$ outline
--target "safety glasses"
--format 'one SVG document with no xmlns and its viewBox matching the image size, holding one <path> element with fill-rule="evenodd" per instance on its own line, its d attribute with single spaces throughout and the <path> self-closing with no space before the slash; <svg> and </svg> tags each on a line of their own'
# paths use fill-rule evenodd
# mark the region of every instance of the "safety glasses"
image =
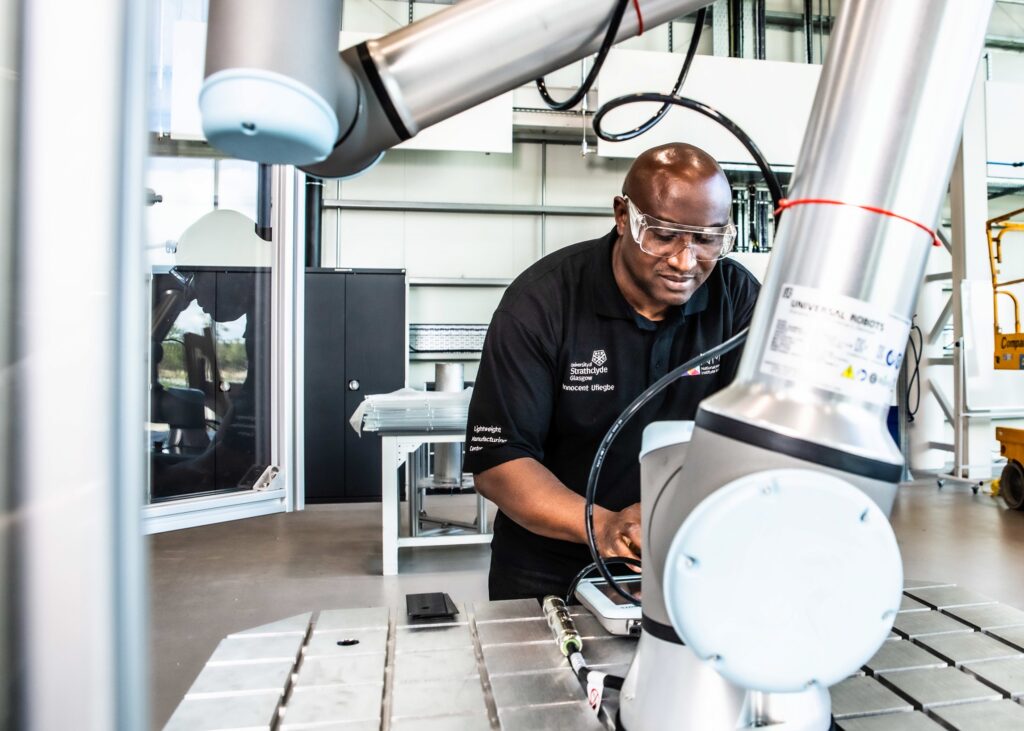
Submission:
<svg viewBox="0 0 1024 731">
<path fill-rule="evenodd" d="M 736 236 L 736 228 L 731 222 L 722 227 L 706 227 L 692 226 L 663 221 L 652 216 L 642 213 L 628 197 L 624 196 L 628 210 L 631 234 L 642 250 L 647 254 L 661 258 L 669 258 L 681 254 L 683 250 L 689 248 L 694 257 L 699 261 L 714 261 L 725 257 L 732 249 Z"/>
</svg>

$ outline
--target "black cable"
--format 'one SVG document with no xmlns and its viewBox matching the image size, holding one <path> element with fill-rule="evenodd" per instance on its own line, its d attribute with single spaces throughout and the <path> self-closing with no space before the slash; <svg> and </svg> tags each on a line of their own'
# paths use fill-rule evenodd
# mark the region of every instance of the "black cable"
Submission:
<svg viewBox="0 0 1024 731">
<path fill-rule="evenodd" d="M 735 123 L 720 112 L 701 102 L 689 98 L 650 92 L 625 95 L 615 98 L 604 104 L 596 113 L 593 122 L 593 128 L 598 137 L 607 141 L 617 141 L 602 129 L 602 122 L 605 115 L 616 108 L 634 103 L 655 101 L 690 109 L 712 119 L 736 137 L 755 161 L 767 185 L 776 210 L 784 196 L 781 185 L 764 156 L 750 137 Z"/>
<path fill-rule="evenodd" d="M 757 0 L 754 4 L 754 17 L 756 44 L 755 48 L 756 52 L 756 58 L 762 60 L 766 60 L 766 4 L 765 0 Z"/>
<path fill-rule="evenodd" d="M 730 57 L 742 58 L 744 55 L 744 4 L 743 0 L 731 0 L 728 4 L 729 34 L 729 53 Z"/>
<path fill-rule="evenodd" d="M 588 687 L 589 676 L 591 672 L 600 672 L 604 675 L 603 682 L 604 687 L 617 691 L 621 691 L 624 681 L 624 677 L 605 673 L 601 671 L 596 671 L 588 666 L 585 658 L 581 651 L 573 650 L 567 657 L 570 666 L 574 671 L 578 681 L 585 691 Z"/>
<path fill-rule="evenodd" d="M 911 330 L 911 335 L 909 342 L 912 353 L 914 365 L 914 370 L 911 376 L 908 380 L 906 395 L 908 422 L 913 422 L 919 409 L 921 397 L 920 380 L 920 365 L 923 352 L 923 333 L 918 325 L 913 324 Z M 910 407 L 910 396 L 913 391 L 916 383 L 916 398 L 913 408 Z M 913 339 L 913 332 L 917 333 L 920 345 Z"/>
<path fill-rule="evenodd" d="M 620 0 L 615 8 L 606 33 L 590 71 L 584 81 L 574 94 L 567 100 L 559 102 L 549 95 L 543 76 L 535 81 L 539 94 L 550 109 L 557 111 L 567 111 L 579 104 L 590 90 L 617 36 L 622 19 L 629 4 L 630 0 Z"/>
<path fill-rule="evenodd" d="M 818 0 L 818 10 L 817 14 L 818 30 L 819 61 L 823 64 L 824 62 L 824 27 L 823 4 L 822 0 Z"/>
<path fill-rule="evenodd" d="M 747 336 L 748 328 L 744 328 L 723 343 L 689 360 L 668 373 L 646 389 L 627 406 L 608 430 L 598 447 L 588 478 L 585 496 L 585 523 L 588 545 L 593 559 L 601 575 L 614 591 L 629 602 L 640 605 L 641 600 L 621 587 L 607 568 L 605 559 L 600 555 L 596 545 L 593 514 L 597 485 L 604 460 L 616 437 L 627 422 L 652 398 L 681 376 L 691 369 L 731 351 L 744 342 Z"/>
<path fill-rule="evenodd" d="M 624 678 L 620 676 L 610 675 L 606 675 L 604 681 L 605 687 L 615 690 L 621 690 L 624 682 Z"/>
<path fill-rule="evenodd" d="M 582 579 L 597 568 L 596 562 L 592 562 L 578 572 L 571 582 L 564 601 L 567 605 L 572 603 L 573 596 L 576 589 Z M 607 566 L 616 565 L 627 565 L 640 567 L 641 563 L 638 560 L 626 557 L 618 557 L 614 558 L 606 559 L 605 563 Z"/>
<path fill-rule="evenodd" d="M 674 85 L 669 95 L 675 97 L 684 83 L 696 54 L 706 17 L 707 9 L 705 6 L 698 11 L 693 32 L 691 36 L 690 43 L 682 67 Z M 595 118 L 594 130 L 602 140 L 615 142 L 633 139 L 653 128 L 667 113 L 671 107 L 671 103 L 665 102 L 656 113 L 647 120 L 631 130 L 620 133 L 612 133 L 599 131 L 599 126 Z"/>
<path fill-rule="evenodd" d="M 814 61 L 813 40 L 813 0 L 804 0 L 803 22 L 804 26 L 804 34 L 806 57 L 806 63 L 810 64 Z"/>
</svg>

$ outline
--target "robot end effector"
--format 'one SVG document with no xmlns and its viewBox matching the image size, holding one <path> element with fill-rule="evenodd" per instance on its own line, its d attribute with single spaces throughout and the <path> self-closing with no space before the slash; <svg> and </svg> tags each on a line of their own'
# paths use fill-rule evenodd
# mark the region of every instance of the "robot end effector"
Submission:
<svg viewBox="0 0 1024 731">
<path fill-rule="evenodd" d="M 423 129 L 591 53 L 598 48 L 618 0 L 567 0 L 558 4 L 543 0 L 465 0 L 397 31 L 338 53 L 341 0 L 210 0 L 205 77 L 199 101 L 205 136 L 214 146 L 235 157 L 269 163 L 294 164 L 321 178 L 353 176 L 373 165 L 385 151 Z M 703 7 L 709 0 L 648 0 L 643 7 L 643 26 L 649 28 Z M 640 16 L 627 12 L 618 28 L 617 42 L 640 32 Z"/>
<path fill-rule="evenodd" d="M 362 92 L 351 67 L 337 57 L 341 2 L 315 2 L 287 3 L 270 0 L 214 0 L 210 3 L 206 60 L 206 75 L 199 99 L 205 136 L 213 145 L 235 157 L 269 163 L 313 165 L 327 158 L 351 130 L 361 107 Z M 359 161 L 350 161 L 354 172 L 366 166 Z"/>
</svg>

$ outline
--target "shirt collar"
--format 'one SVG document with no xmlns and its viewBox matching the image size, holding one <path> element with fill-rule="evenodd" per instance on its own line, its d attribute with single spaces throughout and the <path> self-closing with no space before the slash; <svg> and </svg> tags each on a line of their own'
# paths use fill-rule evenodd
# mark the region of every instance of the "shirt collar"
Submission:
<svg viewBox="0 0 1024 731">
<path fill-rule="evenodd" d="M 625 299 L 615 280 L 612 268 L 612 249 L 618 237 L 617 231 L 614 227 L 600 242 L 598 249 L 599 253 L 592 278 L 592 291 L 595 313 L 607 317 L 635 321 L 635 312 Z M 706 280 L 681 308 L 673 308 L 667 319 L 675 319 L 680 311 L 683 317 L 704 311 L 708 305 L 708 285 Z"/>
</svg>

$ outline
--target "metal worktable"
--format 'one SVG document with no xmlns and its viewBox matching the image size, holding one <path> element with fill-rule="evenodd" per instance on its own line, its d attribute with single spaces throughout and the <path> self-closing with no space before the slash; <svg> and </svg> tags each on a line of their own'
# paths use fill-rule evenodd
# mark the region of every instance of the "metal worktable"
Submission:
<svg viewBox="0 0 1024 731">
<path fill-rule="evenodd" d="M 605 728 L 585 700 L 584 692 L 555 646 L 537 601 L 522 600 L 461 605 L 454 622 L 409 622 L 404 612 L 385 608 L 328 610 L 300 615 L 231 635 L 222 640 L 165 728 L 169 731 L 204 731 L 232 729 L 307 729 L 427 731 L 437 729 L 531 731 Z M 995 731 L 1024 728 L 1024 613 L 957 586 L 909 580 L 892 636 L 860 673 L 832 688 L 833 712 L 843 731 Z M 588 664 L 611 674 L 624 675 L 635 649 L 634 639 L 609 637 L 583 607 L 572 607 Z M 609 691 L 605 708 L 613 718 L 617 694 Z"/>
</svg>

